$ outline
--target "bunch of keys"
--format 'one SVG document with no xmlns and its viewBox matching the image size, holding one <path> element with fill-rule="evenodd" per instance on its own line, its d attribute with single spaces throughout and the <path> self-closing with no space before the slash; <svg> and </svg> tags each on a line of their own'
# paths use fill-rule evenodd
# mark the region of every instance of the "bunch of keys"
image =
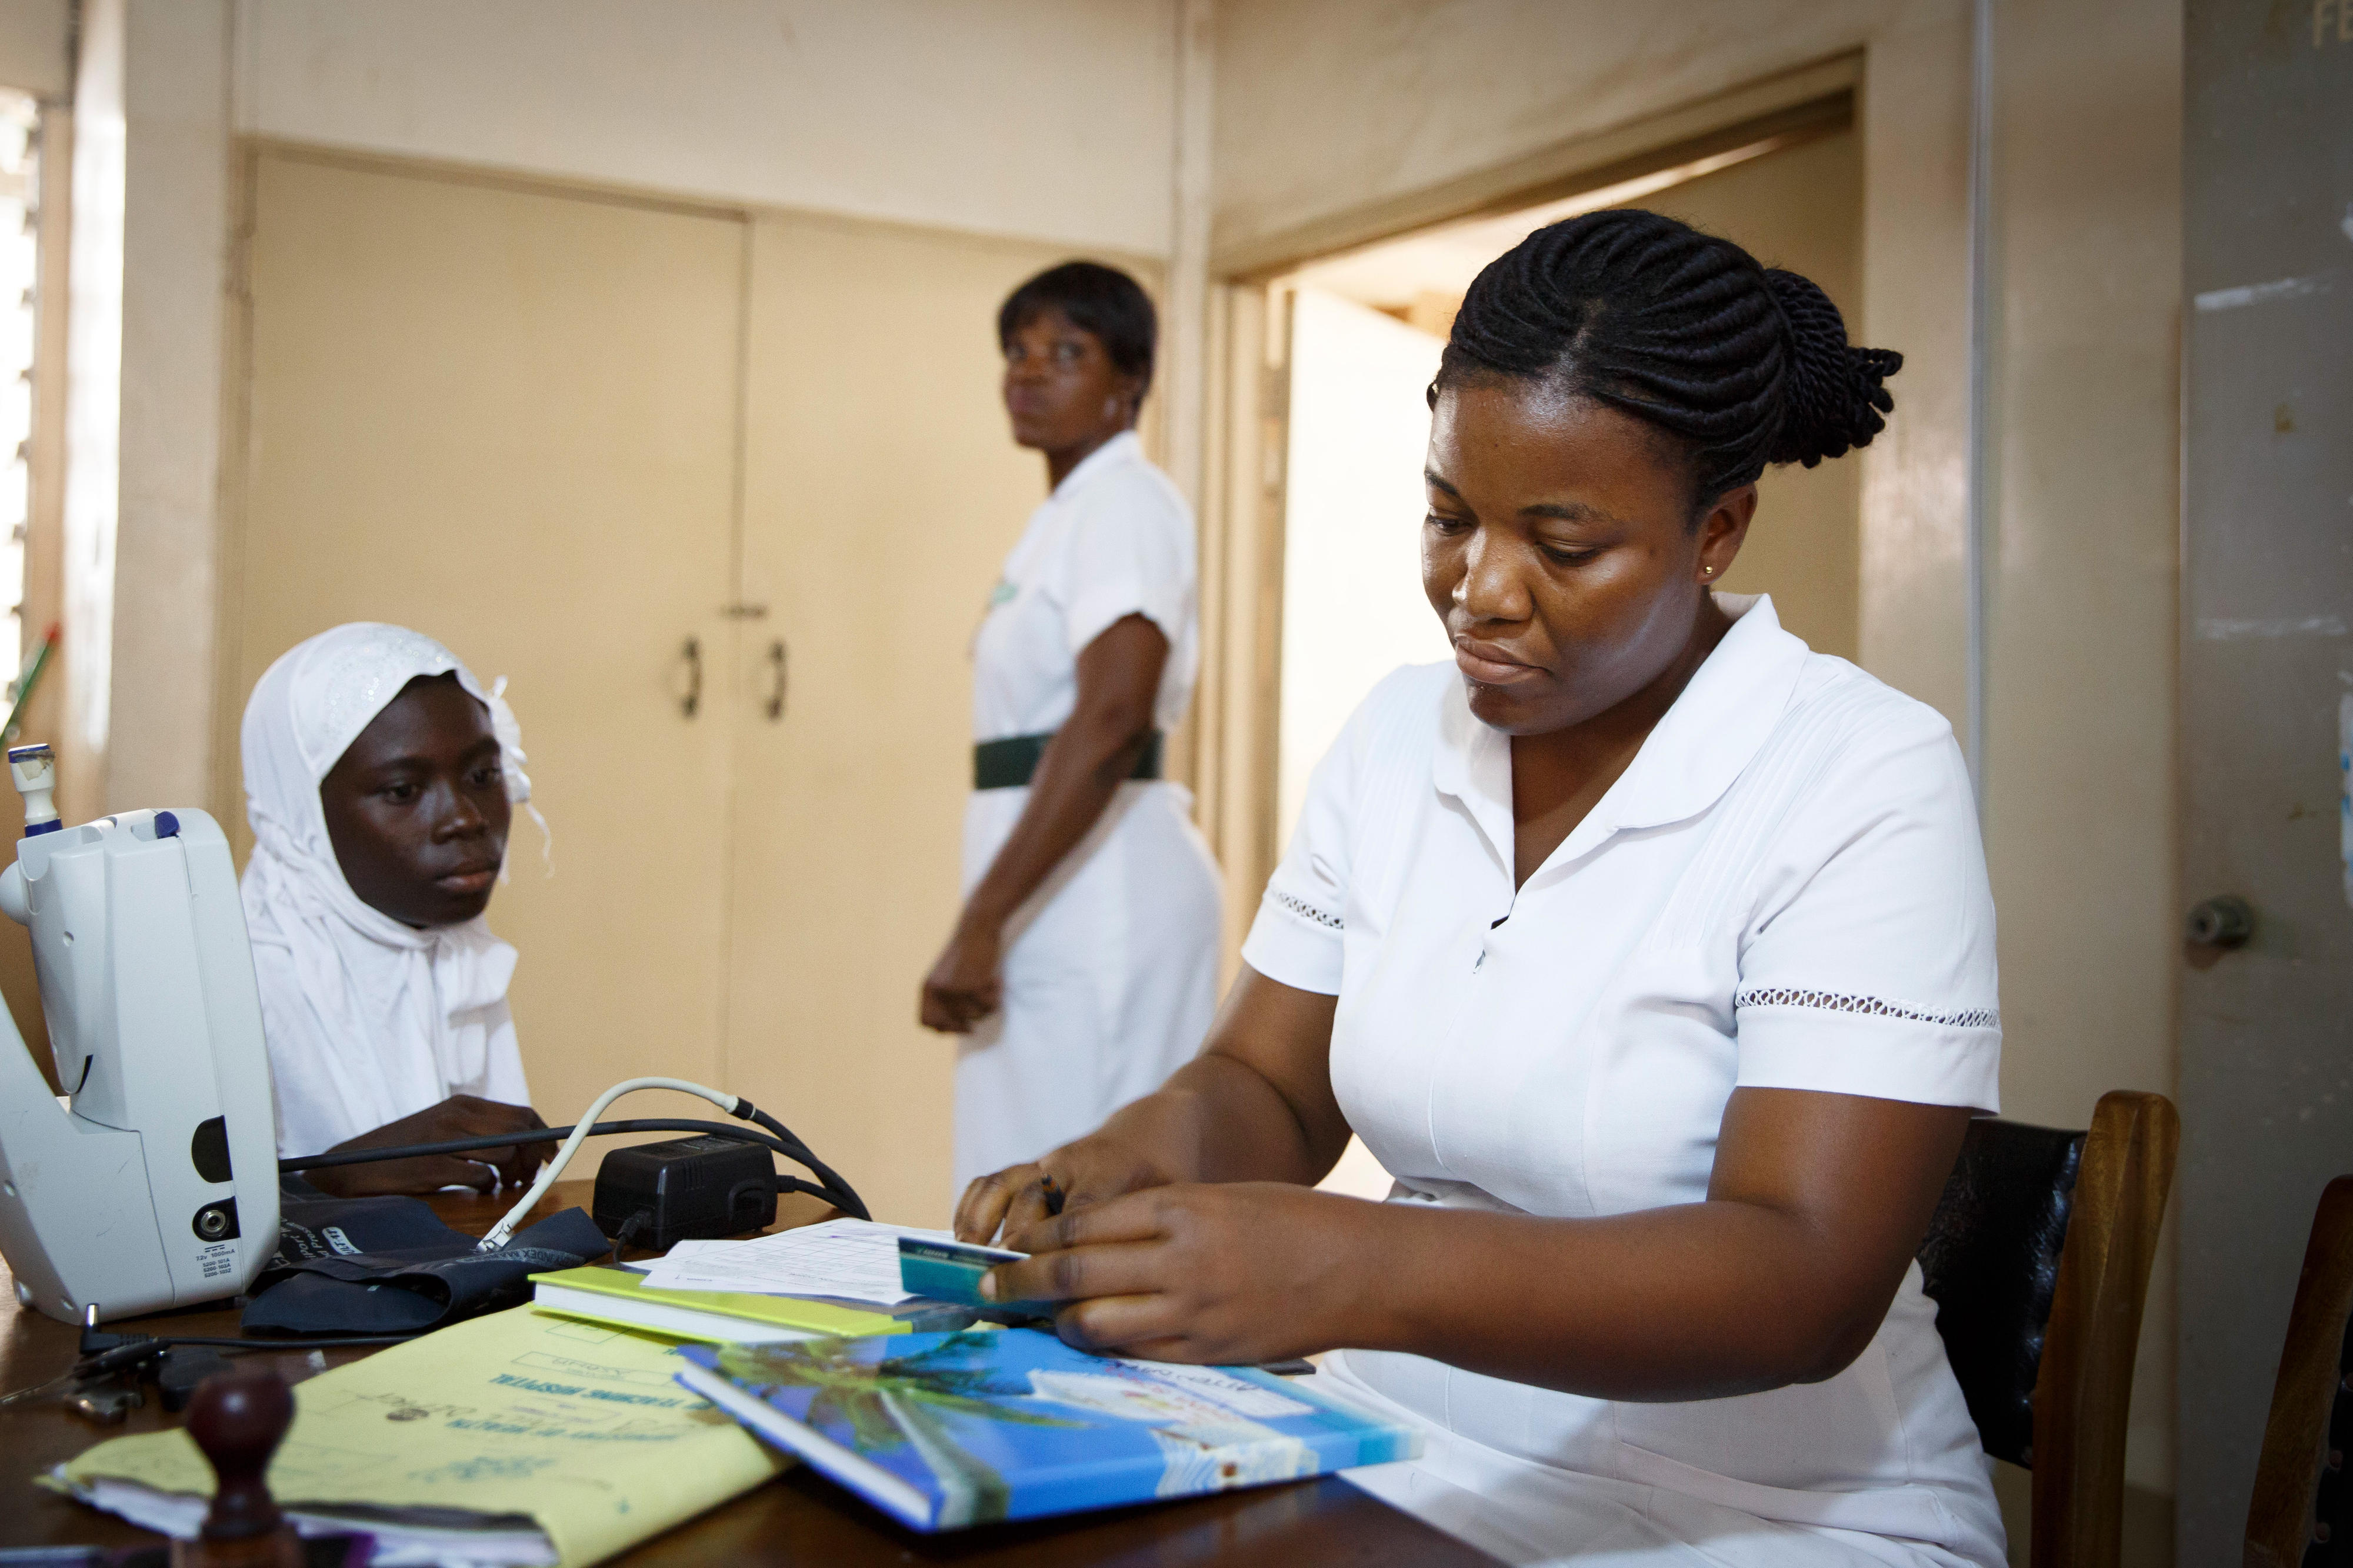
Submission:
<svg viewBox="0 0 2353 1568">
<path fill-rule="evenodd" d="M 64 1403 L 68 1412 L 103 1426 L 124 1422 L 129 1412 L 144 1405 L 143 1394 L 119 1372 L 91 1379 L 79 1380 L 67 1394 Z"/>
<path fill-rule="evenodd" d="M 154 1376 L 165 1410 L 184 1410 L 196 1385 L 206 1377 L 228 1370 L 227 1361 L 215 1351 L 199 1347 L 173 1347 L 150 1335 L 102 1333 L 98 1328 L 98 1306 L 86 1306 L 78 1362 L 67 1375 L 73 1380 L 62 1403 L 69 1413 L 100 1425 L 119 1425 L 146 1402 L 140 1384 L 143 1373 Z"/>
<path fill-rule="evenodd" d="M 99 1306 L 87 1304 L 79 1343 L 80 1357 L 70 1373 L 73 1382 L 63 1401 L 68 1412 L 101 1425 L 121 1424 L 131 1410 L 142 1406 L 145 1401 L 138 1384 L 138 1370 L 142 1363 L 164 1353 L 164 1347 L 147 1335 L 101 1333 L 98 1328 Z"/>
</svg>

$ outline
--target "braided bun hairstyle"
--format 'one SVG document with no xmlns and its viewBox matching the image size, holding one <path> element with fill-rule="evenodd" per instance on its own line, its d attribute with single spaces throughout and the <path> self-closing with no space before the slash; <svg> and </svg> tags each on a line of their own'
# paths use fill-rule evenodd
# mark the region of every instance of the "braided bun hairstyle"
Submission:
<svg viewBox="0 0 2353 1568">
<path fill-rule="evenodd" d="M 1572 395 L 1590 397 L 1662 427 L 1683 441 L 1691 454 L 1700 510 L 1726 491 L 1757 479 L 1768 463 L 1815 465 L 1871 442 L 1894 405 L 1883 382 L 1903 365 L 1900 353 L 1850 346 L 1841 312 L 1811 281 L 1791 272 L 1765 268 L 1741 247 L 1647 210 L 1614 209 L 1586 214 L 1536 230 L 1479 273 L 1455 319 L 1432 391 L 1492 375 L 1541 380 Z"/>
</svg>

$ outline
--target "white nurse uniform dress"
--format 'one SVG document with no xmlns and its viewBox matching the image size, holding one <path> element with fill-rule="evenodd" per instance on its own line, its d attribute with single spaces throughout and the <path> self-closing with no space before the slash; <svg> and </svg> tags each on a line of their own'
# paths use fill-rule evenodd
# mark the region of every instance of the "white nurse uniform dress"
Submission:
<svg viewBox="0 0 2353 1568">
<path fill-rule="evenodd" d="M 1947 724 L 1935 712 L 1782 630 L 1768 601 L 1719 595 L 1736 622 L 1593 811 L 1515 892 L 1509 740 L 1474 719 L 1452 666 L 1400 669 L 1369 696 L 1316 773 L 1294 841 L 1271 880 L 1242 956 L 1263 975 L 1338 998 L 1330 1057 L 1334 1088 L 1351 1125 L 1396 1180 L 1390 1201 L 1561 1216 L 1599 1216 L 1704 1200 L 1725 1100 L 1736 1086 L 1791 1088 L 1996 1110 L 2000 1045 L 1992 907 L 1966 772 Z M 1359 1484 L 1512 1563 L 1999 1565 L 2005 1552 L 1987 1460 L 1947 1360 L 1915 1265 L 1869 1348 L 1835 1378 L 1745 1396 L 1675 1404 L 1613 1403 L 1516 1384 L 1413 1355 L 1346 1351 L 1326 1359 L 1334 1389 L 1422 1427 L 1422 1459 L 1355 1473 Z"/>
<path fill-rule="evenodd" d="M 1217 869 L 1191 818 L 1190 793 L 1172 782 L 1124 782 L 1100 820 L 1008 925 L 1001 1011 L 964 1038 L 956 1066 L 955 1178 L 958 1194 L 972 1178 L 1039 1156 L 1094 1129 L 1116 1109 L 1155 1089 L 1199 1048 L 1214 1011 L 1220 910 Z M 1146 459 L 1134 433 L 1122 433 L 1082 461 L 1036 511 L 1008 561 L 975 642 L 975 741 L 981 742 L 1057 731 L 1075 707 L 1077 655 L 1117 620 L 1140 613 L 1159 627 L 1170 646 L 1155 710 L 1164 732 L 1183 718 L 1199 665 L 1194 521 L 1181 493 Z M 964 884 L 967 894 L 986 872 L 1028 803 L 1028 787 L 975 790 L 968 802 L 964 834 Z"/>
</svg>

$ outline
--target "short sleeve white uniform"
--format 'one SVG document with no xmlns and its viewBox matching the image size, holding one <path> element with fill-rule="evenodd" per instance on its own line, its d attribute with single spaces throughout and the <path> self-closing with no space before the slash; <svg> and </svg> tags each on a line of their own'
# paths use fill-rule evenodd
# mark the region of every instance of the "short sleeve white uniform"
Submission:
<svg viewBox="0 0 2353 1568">
<path fill-rule="evenodd" d="M 1010 922 L 1003 962 L 1004 1007 L 965 1039 L 957 1060 L 955 1168 L 957 1191 L 975 1177 L 1032 1158 L 1092 1130 L 1119 1107 L 1155 1089 L 1198 1050 L 1214 1010 L 1220 907 L 1216 868 L 1190 817 L 1190 794 L 1172 782 L 1124 783 L 1099 821 Z M 1186 712 L 1199 665 L 1195 529 L 1185 500 L 1126 432 L 1079 463 L 1035 513 L 1007 563 L 975 643 L 975 741 L 1052 732 L 1069 720 L 1076 699 L 1078 654 L 1117 620 L 1140 613 L 1159 627 L 1170 645 L 1155 710 L 1160 729 L 1172 729 Z M 967 893 L 987 871 L 1028 803 L 1027 787 L 973 792 L 964 826 L 964 881 Z"/>
<path fill-rule="evenodd" d="M 1703 1201 L 1726 1100 L 1736 1086 L 1784 1088 L 1996 1110 L 2000 1046 L 1992 908 L 1967 777 L 1948 727 L 1936 713 L 1781 630 L 1769 602 L 1719 596 L 1736 622 L 1590 815 L 1515 893 L 1509 740 L 1474 719 L 1451 665 L 1401 669 L 1368 697 L 1316 773 L 1293 844 L 1271 880 L 1242 956 L 1271 979 L 1339 997 L 1330 1053 L 1334 1088 L 1350 1123 L 1397 1181 L 1391 1200 L 1580 1218 Z M 1675 1404 L 1620 1403 L 1539 1389 L 1405 1354 L 1341 1352 L 1323 1374 L 1361 1400 L 1410 1415 L 1428 1434 L 1423 1460 L 1362 1472 L 1362 1484 L 1514 1563 L 2000 1564 L 2004 1541 L 1981 1447 L 1945 1356 L 1915 1265 L 1867 1350 L 1835 1378 L 1736 1398 Z"/>
</svg>

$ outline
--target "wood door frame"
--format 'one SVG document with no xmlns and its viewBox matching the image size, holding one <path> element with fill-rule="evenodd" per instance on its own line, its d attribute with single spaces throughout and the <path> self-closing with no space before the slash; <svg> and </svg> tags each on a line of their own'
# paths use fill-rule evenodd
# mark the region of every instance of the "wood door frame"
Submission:
<svg viewBox="0 0 2353 1568">
<path fill-rule="evenodd" d="M 1194 789 L 1199 824 L 1225 875 L 1228 982 L 1262 889 L 1277 861 L 1279 719 L 1291 290 L 1283 279 L 1310 262 L 1461 221 L 1567 199 L 1735 152 L 1769 153 L 1851 129 L 1860 134 L 1863 55 L 1857 50 L 1409 193 L 1307 222 L 1272 237 L 1211 250 L 1200 530 L 1202 668 L 1198 699 L 1172 773 Z"/>
</svg>

